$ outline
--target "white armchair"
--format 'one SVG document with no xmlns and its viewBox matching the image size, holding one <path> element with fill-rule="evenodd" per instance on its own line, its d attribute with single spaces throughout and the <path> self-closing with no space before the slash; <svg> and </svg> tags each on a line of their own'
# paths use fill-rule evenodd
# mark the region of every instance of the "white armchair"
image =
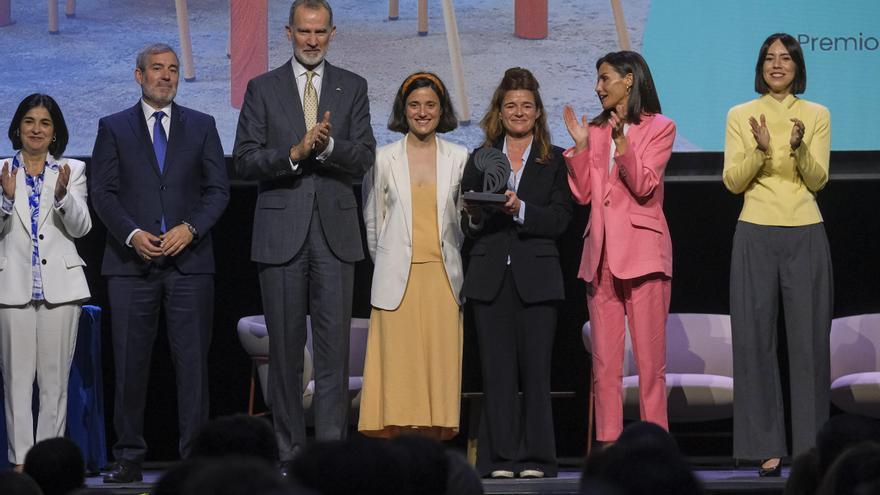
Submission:
<svg viewBox="0 0 880 495">
<path fill-rule="evenodd" d="M 268 392 L 269 348 L 270 343 L 263 314 L 243 317 L 239 321 L 237 327 L 238 334 L 241 344 L 252 360 L 252 367 L 249 396 L 248 414 L 254 415 L 254 401 L 256 382 L 259 381 L 265 404 L 271 409 L 271 403 Z M 349 389 L 352 400 L 351 408 L 358 409 L 363 381 L 363 372 L 369 323 L 368 319 L 352 318 L 349 351 Z M 310 320 L 307 315 L 307 340 L 304 349 L 303 390 L 303 407 L 308 411 L 311 407 L 315 388 L 312 346 L 312 334 Z"/>
<path fill-rule="evenodd" d="M 668 315 L 666 333 L 667 347 L 666 380 L 669 421 L 675 423 L 710 421 L 732 417 L 733 392 L 732 347 L 730 320 L 729 315 L 677 313 Z M 625 419 L 639 420 L 638 375 L 632 352 L 632 343 L 627 329 L 625 340 L 623 372 L 623 413 Z M 583 325 L 582 337 L 586 351 L 592 352 L 590 322 Z M 594 399 L 591 391 L 589 406 L 589 439 L 592 439 L 593 425 Z"/>
<path fill-rule="evenodd" d="M 237 325 L 237 331 L 241 344 L 252 360 L 249 395 L 248 410 L 248 415 L 254 415 L 254 403 L 256 383 L 258 378 L 260 385 L 264 403 L 271 408 L 268 389 L 269 349 L 269 340 L 264 315 L 253 315 L 241 318 Z M 303 404 L 305 408 L 310 407 L 313 393 L 313 386 L 309 388 L 313 375 L 313 367 L 312 358 L 309 348 L 304 347 L 303 395 Z M 266 413 L 258 413 L 262 415 Z"/>
<path fill-rule="evenodd" d="M 880 314 L 865 314 L 833 319 L 830 336 L 831 402 L 846 412 L 880 418 Z"/>
</svg>

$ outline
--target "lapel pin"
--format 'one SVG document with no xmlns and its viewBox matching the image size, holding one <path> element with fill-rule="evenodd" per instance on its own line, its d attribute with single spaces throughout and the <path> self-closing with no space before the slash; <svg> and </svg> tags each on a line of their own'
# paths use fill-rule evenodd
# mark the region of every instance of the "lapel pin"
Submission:
<svg viewBox="0 0 880 495">
<path fill-rule="evenodd" d="M 339 92 L 343 91 L 342 90 L 340 87 L 336 87 L 336 91 Z"/>
</svg>

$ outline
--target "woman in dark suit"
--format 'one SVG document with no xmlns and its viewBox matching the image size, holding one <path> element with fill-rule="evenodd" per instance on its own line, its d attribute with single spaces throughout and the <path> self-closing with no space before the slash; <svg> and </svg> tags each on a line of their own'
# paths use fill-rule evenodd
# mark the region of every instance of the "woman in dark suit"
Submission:
<svg viewBox="0 0 880 495">
<path fill-rule="evenodd" d="M 3 378 L 9 461 L 19 468 L 35 442 L 64 435 L 66 422 L 68 378 L 75 347 L 81 304 L 90 294 L 83 268 L 85 264 L 78 254 L 73 240 L 90 232 L 91 220 L 86 201 L 87 194 L 85 163 L 62 157 L 68 141 L 68 131 L 58 103 L 46 94 L 31 94 L 20 103 L 8 130 L 8 135 L 16 154 L 9 160 L 0 160 L 0 181 L 2 188 L 0 199 L 0 335 L 0 368 Z M 35 428 L 32 412 L 32 392 L 35 379 L 39 389 L 39 412 Z"/>
<path fill-rule="evenodd" d="M 486 138 L 483 146 L 502 150 L 510 165 L 505 204 L 493 207 L 468 205 L 464 223 L 469 236 L 474 238 L 462 293 L 471 303 L 479 341 L 485 402 L 483 424 L 480 433 L 477 468 L 481 475 L 497 478 L 556 476 L 557 466 L 550 398 L 550 365 L 557 318 L 557 303 L 564 298 L 563 281 L 555 239 L 565 231 L 570 220 L 572 205 L 561 148 L 552 145 L 537 81 L 527 69 L 511 68 L 506 71 L 481 122 Z M 465 169 L 465 177 L 479 177 L 472 155 Z M 518 383 L 523 387 L 522 415 L 517 409 Z M 463 189 L 471 188 L 463 178 Z"/>
</svg>

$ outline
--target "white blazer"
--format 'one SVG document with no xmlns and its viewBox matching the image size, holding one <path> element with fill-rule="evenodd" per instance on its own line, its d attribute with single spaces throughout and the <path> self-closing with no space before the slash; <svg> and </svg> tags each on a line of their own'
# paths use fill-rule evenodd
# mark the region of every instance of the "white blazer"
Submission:
<svg viewBox="0 0 880 495">
<path fill-rule="evenodd" d="M 405 138 L 377 149 L 375 165 L 363 181 L 364 215 L 368 248 L 375 265 L 371 290 L 371 306 L 386 310 L 394 310 L 399 306 L 406 288 L 412 259 L 412 199 Z M 460 250 L 463 238 L 460 222 L 460 181 L 468 155 L 466 148 L 446 141 L 438 137 L 436 167 L 437 207 L 439 235 L 444 266 L 451 287 L 457 302 L 461 305 L 460 292 L 463 281 L 463 270 Z"/>
<path fill-rule="evenodd" d="M 54 192 L 58 176 L 58 172 L 46 166 L 41 193 L 38 227 L 40 262 L 44 299 L 53 305 L 88 299 L 90 294 L 83 268 L 85 263 L 77 252 L 74 241 L 88 233 L 92 225 L 87 205 L 87 185 L 84 162 L 65 158 L 55 162 L 50 154 L 48 160 L 61 166 L 67 164 L 71 168 L 67 194 L 58 207 L 54 206 Z M 0 304 L 21 306 L 31 302 L 33 289 L 31 222 L 24 166 L 16 176 L 16 189 L 12 214 L 6 215 L 0 209 Z M 12 167 L 12 159 L 0 159 L 0 170 L 5 161 Z"/>
</svg>

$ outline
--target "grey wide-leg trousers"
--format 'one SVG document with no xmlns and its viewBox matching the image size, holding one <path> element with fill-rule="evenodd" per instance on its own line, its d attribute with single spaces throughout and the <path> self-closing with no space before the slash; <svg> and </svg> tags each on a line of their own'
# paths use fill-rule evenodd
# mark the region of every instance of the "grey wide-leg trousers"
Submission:
<svg viewBox="0 0 880 495">
<path fill-rule="evenodd" d="M 829 391 L 830 385 L 829 342 L 833 297 L 833 279 L 829 246 L 823 224 L 788 227 L 758 225 L 739 221 L 733 241 L 730 280 L 730 307 L 732 330 L 734 381 L 734 457 L 740 459 L 762 459 L 786 456 L 786 431 L 777 350 L 777 322 L 780 293 L 784 312 L 790 379 L 793 456 L 803 452 L 814 446 L 816 432 L 829 417 Z"/>
</svg>

